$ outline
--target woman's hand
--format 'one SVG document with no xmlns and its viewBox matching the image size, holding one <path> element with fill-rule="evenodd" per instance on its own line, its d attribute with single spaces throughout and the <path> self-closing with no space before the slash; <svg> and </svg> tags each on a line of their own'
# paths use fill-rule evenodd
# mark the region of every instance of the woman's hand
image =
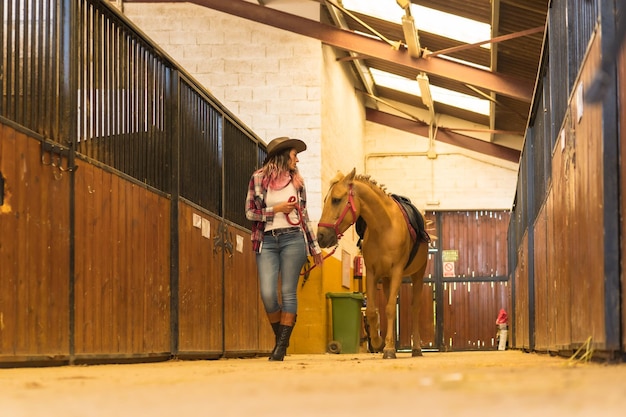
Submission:
<svg viewBox="0 0 626 417">
<path fill-rule="evenodd" d="M 275 213 L 280 212 L 287 214 L 291 213 L 296 207 L 297 203 L 295 200 L 293 201 L 288 201 L 280 203 L 277 204 L 273 206 L 273 209 Z"/>
<path fill-rule="evenodd" d="M 321 266 L 323 263 L 324 258 L 322 253 L 318 254 L 313 255 L 314 262 L 316 266 Z"/>
</svg>

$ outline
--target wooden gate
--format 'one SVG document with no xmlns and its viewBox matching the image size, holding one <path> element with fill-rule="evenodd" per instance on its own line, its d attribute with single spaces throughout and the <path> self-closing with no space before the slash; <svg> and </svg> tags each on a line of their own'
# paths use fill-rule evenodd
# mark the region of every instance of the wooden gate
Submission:
<svg viewBox="0 0 626 417">
<path fill-rule="evenodd" d="M 460 212 L 427 212 L 425 217 L 432 225 L 429 231 L 436 238 L 431 243 L 429 253 L 429 263 L 424 279 L 420 320 L 421 345 L 423 349 L 446 350 L 488 350 L 497 348 L 495 321 L 502 307 L 510 314 L 511 294 L 507 272 L 507 232 L 510 215 L 508 211 L 466 211 Z M 410 279 L 404 279 L 398 299 L 396 339 L 399 350 L 411 350 L 411 336 L 412 320 L 410 310 L 412 295 Z M 381 327 L 386 327 L 385 321 L 384 296 L 380 284 L 377 293 L 377 303 L 381 317 Z"/>
</svg>

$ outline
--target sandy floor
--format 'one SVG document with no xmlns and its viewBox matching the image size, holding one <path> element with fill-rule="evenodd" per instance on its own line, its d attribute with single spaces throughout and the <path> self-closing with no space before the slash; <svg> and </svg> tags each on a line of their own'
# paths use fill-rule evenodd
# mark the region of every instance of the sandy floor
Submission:
<svg viewBox="0 0 626 417">
<path fill-rule="evenodd" d="M 626 416 L 626 364 L 571 363 L 566 359 L 516 351 L 425 353 L 423 358 L 411 358 L 409 354 L 400 353 L 397 360 L 382 360 L 380 354 L 288 355 L 283 362 L 268 362 L 267 358 L 227 359 L 208 361 L 175 361 L 147 364 L 80 366 L 45 368 L 0 369 L 0 416 L 5 417 L 120 417 L 124 416 L 177 417 L 212 416 L 390 416 L 404 414 L 411 416 L 529 416 Z"/>
</svg>

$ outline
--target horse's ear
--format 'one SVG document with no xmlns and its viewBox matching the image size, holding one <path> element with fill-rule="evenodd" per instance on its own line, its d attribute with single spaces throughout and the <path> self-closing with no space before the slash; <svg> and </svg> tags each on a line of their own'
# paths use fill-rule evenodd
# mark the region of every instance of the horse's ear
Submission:
<svg viewBox="0 0 626 417">
<path fill-rule="evenodd" d="M 356 173 L 356 168 L 353 168 L 353 169 L 349 174 L 348 173 L 344 179 L 346 181 L 353 181 Z"/>
</svg>

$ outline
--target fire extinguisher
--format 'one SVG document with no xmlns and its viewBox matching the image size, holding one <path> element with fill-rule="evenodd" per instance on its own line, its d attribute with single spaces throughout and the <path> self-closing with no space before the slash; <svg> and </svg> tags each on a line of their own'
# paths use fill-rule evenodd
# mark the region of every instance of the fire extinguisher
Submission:
<svg viewBox="0 0 626 417">
<path fill-rule="evenodd" d="M 358 291 L 362 293 L 362 279 L 364 272 L 364 263 L 362 255 L 355 255 L 353 261 L 353 277 L 357 282 Z"/>
</svg>

